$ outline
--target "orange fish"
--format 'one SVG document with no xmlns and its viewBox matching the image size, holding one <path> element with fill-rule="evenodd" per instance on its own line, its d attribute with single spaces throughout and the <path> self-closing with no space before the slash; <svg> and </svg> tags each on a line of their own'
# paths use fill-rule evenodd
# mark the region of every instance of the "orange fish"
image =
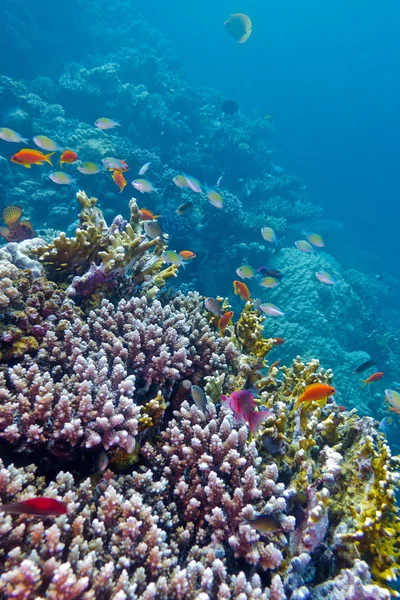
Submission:
<svg viewBox="0 0 400 600">
<path fill-rule="evenodd" d="M 62 154 L 60 158 L 60 166 L 61 168 L 63 163 L 70 164 L 76 162 L 78 159 L 78 155 L 74 152 L 70 150 L 65 150 Z"/>
<path fill-rule="evenodd" d="M 18 242 L 35 237 L 36 234 L 30 221 L 26 220 L 19 221 L 22 214 L 22 208 L 15 205 L 8 205 L 3 209 L 2 216 L 3 220 L 7 227 L 0 227 L 0 235 L 8 242 Z"/>
<path fill-rule="evenodd" d="M 277 368 L 279 365 L 280 364 L 280 360 L 278 360 L 271 364 L 271 365 L 268 370 L 268 374 L 269 373 L 271 372 L 273 368 Z"/>
<path fill-rule="evenodd" d="M 51 158 L 54 152 L 47 154 L 43 154 L 43 152 L 33 149 L 22 149 L 11 157 L 11 162 L 19 164 L 29 169 L 32 164 L 42 165 L 45 161 L 51 165 L 52 165 Z"/>
<path fill-rule="evenodd" d="M 0 511 L 13 514 L 27 514 L 41 516 L 57 515 L 62 515 L 66 514 L 67 510 L 65 503 L 49 497 L 38 497 L 11 504 L 0 505 Z"/>
<path fill-rule="evenodd" d="M 273 337 L 273 345 L 275 346 L 279 346 L 285 343 L 285 340 L 283 338 L 279 337 L 275 337 L 274 339 Z"/>
<path fill-rule="evenodd" d="M 296 402 L 293 410 L 295 410 L 303 403 L 309 403 L 313 401 L 320 402 L 321 406 L 325 404 L 328 397 L 336 393 L 336 389 L 331 386 L 326 384 L 314 383 L 306 387 L 302 395 L 298 398 Z"/>
<path fill-rule="evenodd" d="M 384 377 L 384 372 L 377 372 L 373 374 L 365 380 L 362 380 L 364 385 L 362 386 L 364 387 L 367 385 L 379 380 Z"/>
<path fill-rule="evenodd" d="M 250 296 L 250 292 L 246 284 L 237 280 L 233 281 L 234 291 L 235 294 L 240 296 L 240 298 L 244 301 L 248 301 L 251 299 Z"/>
<path fill-rule="evenodd" d="M 118 170 L 114 170 L 112 177 L 113 180 L 119 188 L 121 193 L 126 185 L 127 185 L 127 182 L 122 172 Z"/>
<path fill-rule="evenodd" d="M 223 335 L 228 325 L 232 325 L 232 317 L 234 316 L 234 312 L 232 311 L 228 311 L 219 319 L 218 324 L 220 335 Z"/>
<path fill-rule="evenodd" d="M 150 220 L 154 220 L 162 216 L 163 215 L 154 215 L 151 210 L 143 208 L 139 211 L 141 215 L 141 220 L 144 221 Z"/>
<path fill-rule="evenodd" d="M 179 254 L 183 259 L 187 261 L 196 258 L 196 254 L 192 252 L 187 250 L 182 250 L 184 251 L 179 252 Z"/>
</svg>

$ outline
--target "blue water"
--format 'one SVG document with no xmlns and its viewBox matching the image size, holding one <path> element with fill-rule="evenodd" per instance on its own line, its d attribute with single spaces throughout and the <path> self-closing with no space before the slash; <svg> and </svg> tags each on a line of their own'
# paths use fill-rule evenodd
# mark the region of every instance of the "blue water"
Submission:
<svg viewBox="0 0 400 600">
<path fill-rule="evenodd" d="M 398 159 L 400 84 L 397 74 L 400 68 L 400 47 L 398 40 L 400 13 L 398 3 L 390 0 L 384 3 L 355 1 L 321 2 L 317 0 L 268 2 L 245 1 L 239 2 L 202 0 L 189 4 L 182 0 L 171 2 L 164 9 L 158 0 L 151 0 L 139 5 L 149 21 L 166 33 L 189 81 L 198 86 L 211 86 L 221 90 L 227 98 L 236 100 L 245 114 L 251 117 L 256 109 L 272 115 L 276 131 L 273 141 L 276 162 L 305 181 L 312 199 L 325 207 L 326 215 L 345 224 L 347 235 L 335 248 L 336 256 L 350 265 L 359 248 L 366 256 L 357 259 L 357 265 L 372 272 L 390 273 L 399 278 L 398 196 L 399 192 Z M 226 36 L 221 25 L 230 13 L 241 10 L 253 18 L 253 34 L 246 44 L 238 45 Z"/>
</svg>

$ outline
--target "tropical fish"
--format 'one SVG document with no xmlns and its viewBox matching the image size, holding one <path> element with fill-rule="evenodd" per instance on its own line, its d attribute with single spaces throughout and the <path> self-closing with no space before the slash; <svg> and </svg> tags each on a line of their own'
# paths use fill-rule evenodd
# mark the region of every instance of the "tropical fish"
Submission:
<svg viewBox="0 0 400 600">
<path fill-rule="evenodd" d="M 294 412 L 302 404 L 307 405 L 313 401 L 318 402 L 323 406 L 328 398 L 336 393 L 335 388 L 330 385 L 318 383 L 316 383 L 306 386 L 303 393 L 297 400 L 294 406 Z"/>
<path fill-rule="evenodd" d="M 189 201 L 182 204 L 176 209 L 176 213 L 177 215 L 181 215 L 185 214 L 190 211 L 193 207 L 193 203 L 190 201 Z"/>
<path fill-rule="evenodd" d="M 204 412 L 206 410 L 208 402 L 207 397 L 204 391 L 200 386 L 196 385 L 192 385 L 191 388 L 191 395 L 193 400 L 198 408 Z"/>
<path fill-rule="evenodd" d="M 339 283 L 334 277 L 327 272 L 325 271 L 319 271 L 315 273 L 316 276 L 319 281 L 328 285 L 335 285 Z"/>
<path fill-rule="evenodd" d="M 15 205 L 8 205 L 3 209 L 2 218 L 7 227 L 0 227 L 0 235 L 8 242 L 20 242 L 26 239 L 31 239 L 36 236 L 36 234 L 30 221 L 24 220 L 20 220 L 22 213 L 22 208 Z"/>
<path fill-rule="evenodd" d="M 183 174 L 184 179 L 185 178 L 187 185 L 190 189 L 196 193 L 202 193 L 203 191 L 202 185 L 198 179 L 192 176 L 189 176 L 185 174 Z"/>
<path fill-rule="evenodd" d="M 29 169 L 33 165 L 42 165 L 44 161 L 48 163 L 52 166 L 51 158 L 54 152 L 46 155 L 39 151 L 34 149 L 22 149 L 11 157 L 11 162 L 21 165 Z"/>
<path fill-rule="evenodd" d="M 98 118 L 100 119 L 96 120 L 95 125 L 96 127 L 102 130 L 106 130 L 114 128 L 121 125 L 120 124 L 120 123 L 108 118 Z"/>
<path fill-rule="evenodd" d="M 112 157 L 107 157 L 103 159 L 101 159 L 101 161 L 104 167 L 105 168 L 112 171 L 117 170 L 123 172 L 129 171 L 129 167 L 125 161 Z"/>
<path fill-rule="evenodd" d="M 145 232 L 151 239 L 154 239 L 158 237 L 163 237 L 164 233 L 157 221 L 153 220 L 148 220 L 143 223 L 143 224 Z"/>
<path fill-rule="evenodd" d="M 280 359 L 277 360 L 269 366 L 268 373 L 271 373 L 274 368 L 278 368 L 278 367 L 280 363 Z"/>
<path fill-rule="evenodd" d="M 266 277 L 261 280 L 259 285 L 266 288 L 273 288 L 277 286 L 279 284 L 277 280 L 273 277 Z"/>
<path fill-rule="evenodd" d="M 214 315 L 220 317 L 222 317 L 222 311 L 221 306 L 218 300 L 214 298 L 208 296 L 205 300 L 205 305 L 206 309 Z"/>
<path fill-rule="evenodd" d="M 189 187 L 186 177 L 183 175 L 178 175 L 173 178 L 173 182 L 176 183 L 174 184 L 181 188 L 185 188 Z"/>
<path fill-rule="evenodd" d="M 161 257 L 164 262 L 168 264 L 172 264 L 185 267 L 185 263 L 183 259 L 176 251 L 169 250 L 162 252 Z M 155 223 L 154 221 L 151 223 Z M 148 222 L 146 223 L 150 223 L 152 222 Z"/>
<path fill-rule="evenodd" d="M 245 43 L 250 36 L 252 32 L 252 23 L 250 18 L 246 14 L 240 13 L 232 14 L 224 24 L 227 31 L 238 43 Z"/>
<path fill-rule="evenodd" d="M 275 337 L 274 336 L 273 341 L 274 346 L 279 346 L 284 344 L 285 342 L 285 340 L 283 338 L 279 337 Z"/>
<path fill-rule="evenodd" d="M 314 251 L 312 246 L 308 241 L 304 240 L 299 240 L 295 242 L 295 244 L 296 248 L 303 252 L 308 253 L 313 253 Z"/>
<path fill-rule="evenodd" d="M 141 220 L 143 221 L 152 220 L 156 220 L 156 219 L 161 217 L 163 215 L 154 215 L 149 209 L 143 208 L 139 210 L 139 211 L 141 215 Z"/>
<path fill-rule="evenodd" d="M 224 202 L 223 198 L 221 194 L 215 190 L 206 186 L 205 186 L 204 190 L 209 201 L 212 205 L 218 208 L 222 208 Z"/>
<path fill-rule="evenodd" d="M 390 433 L 390 429 L 393 424 L 393 418 L 389 416 L 390 417 L 384 417 L 380 423 L 379 428 L 379 430 L 383 431 L 383 432 L 387 437 Z"/>
<path fill-rule="evenodd" d="M 234 311 L 228 311 L 219 319 L 218 324 L 219 331 L 221 335 L 223 335 L 228 325 L 232 325 L 232 319 L 234 315 Z"/>
<path fill-rule="evenodd" d="M 146 163 L 139 169 L 138 173 L 140 176 L 144 175 L 147 171 L 152 163 L 151 162 L 151 161 Z"/>
<path fill-rule="evenodd" d="M 394 390 L 390 389 L 386 389 L 385 392 L 385 396 L 386 400 L 390 406 L 389 405 L 389 410 L 398 414 L 400 414 L 400 393 Z"/>
<path fill-rule="evenodd" d="M 384 377 L 384 372 L 377 372 L 373 374 L 365 380 L 362 380 L 364 385 L 363 386 L 363 387 L 381 379 Z"/>
<path fill-rule="evenodd" d="M 306 237 L 306 238 L 313 246 L 318 247 L 324 247 L 325 245 L 323 237 L 319 234 L 315 233 L 308 233 L 304 231 L 302 232 Z"/>
<path fill-rule="evenodd" d="M 244 301 L 248 301 L 251 299 L 250 296 L 250 292 L 247 286 L 242 282 L 236 280 L 233 282 L 234 292 L 235 294 L 240 296 L 240 298 Z"/>
<path fill-rule="evenodd" d="M 234 414 L 235 423 L 243 423 L 247 422 L 253 434 L 255 434 L 258 428 L 264 420 L 270 416 L 270 411 L 255 411 L 256 405 L 253 395 L 247 390 L 240 390 L 231 393 L 230 397 L 225 396 L 221 396 L 221 404 L 226 407 L 230 408 Z"/>
<path fill-rule="evenodd" d="M 264 240 L 274 244 L 277 245 L 279 241 L 273 229 L 269 227 L 264 227 L 262 228 L 261 229 L 261 233 Z"/>
<path fill-rule="evenodd" d="M 60 171 L 56 172 L 50 172 L 49 177 L 54 183 L 62 185 L 67 185 L 72 184 L 76 182 L 76 180 L 74 179 L 68 174 L 64 172 Z"/>
<path fill-rule="evenodd" d="M 0 505 L 0 512 L 3 512 L 11 514 L 26 514 L 40 516 L 48 516 L 53 515 L 57 516 L 67 514 L 67 508 L 65 503 L 49 497 L 36 497 L 19 502 L 8 504 Z"/>
<path fill-rule="evenodd" d="M 133 187 L 142 193 L 154 193 L 154 192 L 158 194 L 159 188 L 155 188 L 151 182 L 145 179 L 137 179 L 132 181 L 132 183 Z"/>
<path fill-rule="evenodd" d="M 185 261 L 189 261 L 194 259 L 195 257 L 196 259 L 196 254 L 191 251 L 185 250 L 181 251 L 180 250 L 179 254 Z"/>
<path fill-rule="evenodd" d="M 20 134 L 11 129 L 7 128 L 0 128 L 0 138 L 7 142 L 22 143 L 27 143 L 28 139 L 27 138 L 23 138 Z"/>
<path fill-rule="evenodd" d="M 283 273 L 275 269 L 264 266 L 257 268 L 258 272 L 265 277 L 267 276 L 272 277 L 278 280 L 281 280 L 283 276 Z"/>
<path fill-rule="evenodd" d="M 368 369 L 374 366 L 379 362 L 381 361 L 382 357 L 379 358 L 375 360 L 371 359 L 370 359 L 362 363 L 358 366 L 357 366 L 353 372 L 353 374 L 360 374 L 367 370 Z"/>
<path fill-rule="evenodd" d="M 77 167 L 78 171 L 86 175 L 91 175 L 99 173 L 99 172 L 103 171 L 103 167 L 98 164 L 93 162 L 88 161 L 82 163 L 78 166 Z"/>
<path fill-rule="evenodd" d="M 61 154 L 60 159 L 60 166 L 62 169 L 62 163 L 71 164 L 78 160 L 78 155 L 74 152 L 70 150 L 66 150 Z"/>
<path fill-rule="evenodd" d="M 272 515 L 268 514 L 260 514 L 251 519 L 244 519 L 243 523 L 250 524 L 254 528 L 263 533 L 273 533 L 281 528 L 280 522 L 277 518 Z"/>
<path fill-rule="evenodd" d="M 63 148 L 58 145 L 58 144 L 48 137 L 43 135 L 39 135 L 32 138 L 35 144 L 43 150 L 49 151 L 50 152 L 63 151 Z"/>
<path fill-rule="evenodd" d="M 238 113 L 239 106 L 238 105 L 235 101 L 231 100 L 226 100 L 221 106 L 221 108 L 222 112 L 228 115 L 233 116 L 237 115 Z"/>
<path fill-rule="evenodd" d="M 127 184 L 127 182 L 122 172 L 118 170 L 114 170 L 112 177 L 113 180 L 119 188 L 121 193 Z"/>
<path fill-rule="evenodd" d="M 237 275 L 243 279 L 250 279 L 255 277 L 256 275 L 255 270 L 249 265 L 244 265 L 235 270 L 237 274 Z"/>
<path fill-rule="evenodd" d="M 270 316 L 277 317 L 284 316 L 284 313 L 275 305 L 271 303 L 262 303 L 259 308 L 266 314 Z"/>
<path fill-rule="evenodd" d="M 95 464 L 95 470 L 98 471 L 103 471 L 107 468 L 109 461 L 108 456 L 104 449 L 102 449 L 97 457 Z"/>
</svg>

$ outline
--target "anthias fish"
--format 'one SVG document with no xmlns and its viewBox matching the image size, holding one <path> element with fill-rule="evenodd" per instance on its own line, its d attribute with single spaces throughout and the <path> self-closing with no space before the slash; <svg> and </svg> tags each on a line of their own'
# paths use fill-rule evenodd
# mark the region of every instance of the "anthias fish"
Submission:
<svg viewBox="0 0 400 600">
<path fill-rule="evenodd" d="M 256 404 L 252 395 L 248 390 L 240 390 L 231 393 L 229 397 L 225 396 L 221 396 L 221 404 L 226 407 L 230 408 L 233 412 L 236 423 L 243 423 L 247 422 L 252 433 L 255 434 L 263 421 L 269 417 L 271 413 L 268 411 L 256 411 Z"/>
<path fill-rule="evenodd" d="M 218 324 L 219 331 L 221 335 L 223 335 L 228 325 L 232 325 L 232 319 L 234 315 L 234 311 L 228 311 L 219 319 Z"/>
<path fill-rule="evenodd" d="M 366 379 L 361 381 L 363 381 L 363 387 L 372 383 L 376 381 L 378 381 L 384 377 L 384 372 L 376 372 Z"/>
<path fill-rule="evenodd" d="M 236 280 L 233 282 L 234 292 L 234 293 L 240 297 L 243 301 L 248 301 L 251 299 L 250 296 L 250 292 L 247 286 L 242 282 Z"/>
<path fill-rule="evenodd" d="M 40 516 L 49 516 L 51 515 L 58 516 L 66 514 L 67 508 L 65 503 L 49 497 L 37 497 L 16 503 L 0 505 L 0 511 L 12 514 L 26 514 Z"/>
<path fill-rule="evenodd" d="M 54 152 L 45 155 L 40 151 L 33 149 L 22 149 L 11 157 L 11 162 L 24 166 L 25 168 L 29 168 L 33 165 L 41 165 L 45 162 L 49 163 L 52 167 L 51 157 L 53 156 Z"/>
<path fill-rule="evenodd" d="M 297 400 L 295 404 L 294 409 L 295 411 L 301 404 L 308 404 L 313 401 L 318 402 L 322 405 L 324 405 L 329 397 L 335 394 L 336 392 L 335 388 L 331 385 L 318 383 L 313 384 L 309 385 L 305 388 L 303 393 Z"/>
</svg>

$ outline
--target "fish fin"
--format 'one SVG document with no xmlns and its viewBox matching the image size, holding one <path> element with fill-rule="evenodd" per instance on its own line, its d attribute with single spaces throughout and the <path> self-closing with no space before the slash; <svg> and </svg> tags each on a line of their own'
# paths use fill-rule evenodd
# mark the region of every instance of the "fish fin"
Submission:
<svg viewBox="0 0 400 600">
<path fill-rule="evenodd" d="M 8 228 L 6 227 L 0 227 L 0 236 L 1 236 L 7 241 L 9 241 L 10 232 Z"/>
<path fill-rule="evenodd" d="M 52 166 L 53 166 L 51 160 L 50 160 L 51 158 L 55 153 L 56 152 L 52 152 L 44 156 L 43 160 L 48 163 Z"/>
<path fill-rule="evenodd" d="M 8 205 L 3 209 L 2 216 L 3 221 L 8 225 L 18 222 L 22 214 L 22 209 L 20 206 L 12 205 Z"/>
<path fill-rule="evenodd" d="M 269 411 L 264 412 L 258 411 L 251 411 L 246 415 L 249 426 L 252 433 L 254 434 L 258 431 L 257 430 L 263 421 L 270 415 Z"/>
<path fill-rule="evenodd" d="M 31 168 L 31 165 L 29 164 L 22 163 L 18 163 L 16 164 L 20 164 L 26 168 L 29 169 Z"/>
<path fill-rule="evenodd" d="M 322 408 L 326 405 L 328 398 L 328 396 L 326 397 L 316 401 L 315 402 L 318 406 Z"/>
</svg>

